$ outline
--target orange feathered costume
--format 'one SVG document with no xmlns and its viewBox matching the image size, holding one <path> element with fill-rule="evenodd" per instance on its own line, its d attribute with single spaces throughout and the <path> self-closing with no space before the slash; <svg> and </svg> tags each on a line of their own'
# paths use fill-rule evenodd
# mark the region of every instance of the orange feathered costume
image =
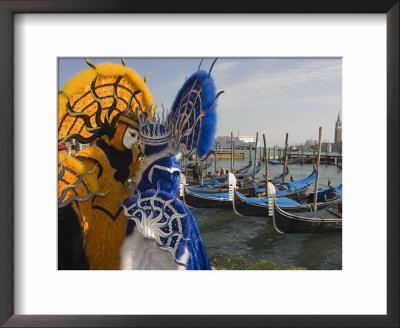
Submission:
<svg viewBox="0 0 400 328">
<path fill-rule="evenodd" d="M 126 149 L 123 145 L 122 140 L 127 127 L 138 128 L 136 114 L 137 110 L 153 112 L 152 97 L 144 81 L 136 72 L 122 64 L 103 63 L 95 66 L 88 62 L 91 67 L 79 73 L 67 83 L 59 94 L 59 109 L 58 142 L 63 143 L 73 139 L 84 144 L 97 140 L 96 144 L 83 149 L 73 156 L 67 156 L 59 151 L 58 177 L 59 235 L 59 269 L 119 269 L 119 250 L 126 233 L 127 220 L 120 204 L 129 197 L 128 180 L 133 177 L 139 165 L 139 149 Z"/>
</svg>

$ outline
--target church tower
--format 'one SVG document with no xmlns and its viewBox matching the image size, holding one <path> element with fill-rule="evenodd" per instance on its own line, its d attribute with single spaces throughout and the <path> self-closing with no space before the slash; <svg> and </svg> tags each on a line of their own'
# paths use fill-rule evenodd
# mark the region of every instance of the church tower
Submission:
<svg viewBox="0 0 400 328">
<path fill-rule="evenodd" d="M 342 142 L 342 121 L 341 112 L 339 109 L 339 112 L 335 126 L 335 134 L 334 143 L 337 144 L 341 144 Z"/>
</svg>

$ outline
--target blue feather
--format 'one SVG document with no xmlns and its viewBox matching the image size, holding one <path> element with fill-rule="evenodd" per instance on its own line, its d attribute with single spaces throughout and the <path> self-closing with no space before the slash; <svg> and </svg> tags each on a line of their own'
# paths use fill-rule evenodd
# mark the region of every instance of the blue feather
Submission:
<svg viewBox="0 0 400 328">
<path fill-rule="evenodd" d="M 216 111 L 216 106 L 212 107 L 216 94 L 216 89 L 212 78 L 205 70 L 199 70 L 193 74 L 187 79 L 175 98 L 172 108 L 171 115 L 174 116 L 174 113 L 178 110 L 181 100 L 185 93 L 189 92 L 196 83 L 201 85 L 202 89 L 201 94 L 202 112 L 205 114 L 202 119 L 200 134 L 198 138 L 198 142 L 196 146 L 197 150 L 197 155 L 201 157 L 205 156 L 211 148 L 212 148 L 216 131 L 217 118 Z"/>
</svg>

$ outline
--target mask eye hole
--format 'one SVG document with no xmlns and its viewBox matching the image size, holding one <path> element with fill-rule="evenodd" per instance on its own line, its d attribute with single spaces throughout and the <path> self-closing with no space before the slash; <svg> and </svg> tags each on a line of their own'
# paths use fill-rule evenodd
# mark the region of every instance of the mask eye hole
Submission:
<svg viewBox="0 0 400 328">
<path fill-rule="evenodd" d="M 132 138 L 137 138 L 138 134 L 137 131 L 132 129 L 133 130 L 128 130 L 129 134 Z"/>
</svg>

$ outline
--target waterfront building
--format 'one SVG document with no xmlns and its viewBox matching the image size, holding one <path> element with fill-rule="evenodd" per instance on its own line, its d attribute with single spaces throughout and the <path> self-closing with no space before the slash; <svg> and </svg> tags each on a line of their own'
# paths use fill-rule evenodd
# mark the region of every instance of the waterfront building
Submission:
<svg viewBox="0 0 400 328">
<path fill-rule="evenodd" d="M 254 143 L 255 139 L 254 141 L 254 137 L 248 136 L 241 136 L 237 137 L 240 138 L 238 139 L 246 143 Z"/>
<path fill-rule="evenodd" d="M 235 148 L 248 148 L 250 143 L 254 148 L 255 142 L 253 137 L 245 136 L 241 136 L 239 137 L 235 137 L 233 138 L 235 146 Z M 218 147 L 226 148 L 230 148 L 231 146 L 231 137 L 229 136 L 216 136 L 215 139 L 214 143 L 218 145 Z"/>
</svg>

